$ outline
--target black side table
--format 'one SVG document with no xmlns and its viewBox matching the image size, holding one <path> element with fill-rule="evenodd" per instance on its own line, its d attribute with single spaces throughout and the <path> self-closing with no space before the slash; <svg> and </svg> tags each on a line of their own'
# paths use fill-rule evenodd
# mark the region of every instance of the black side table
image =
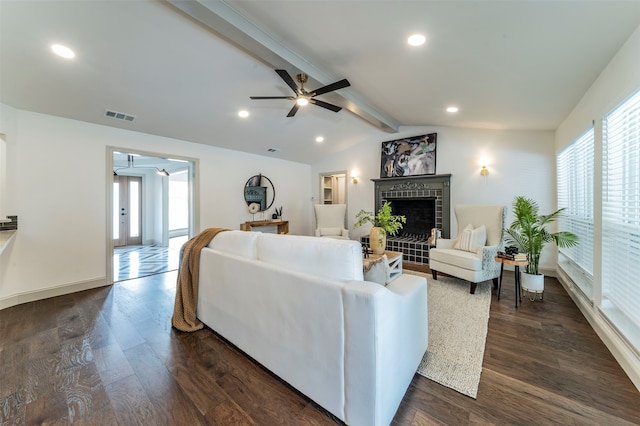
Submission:
<svg viewBox="0 0 640 426">
<path fill-rule="evenodd" d="M 520 266 L 527 266 L 529 261 L 519 261 L 507 259 L 499 257 L 495 257 L 495 261 L 500 262 L 501 264 L 498 291 L 497 299 L 500 300 L 500 292 L 502 284 L 503 269 L 505 264 L 513 265 L 515 270 L 515 287 L 516 295 L 515 300 L 515 307 L 518 308 L 518 300 L 521 304 L 520 272 L 519 270 Z"/>
</svg>

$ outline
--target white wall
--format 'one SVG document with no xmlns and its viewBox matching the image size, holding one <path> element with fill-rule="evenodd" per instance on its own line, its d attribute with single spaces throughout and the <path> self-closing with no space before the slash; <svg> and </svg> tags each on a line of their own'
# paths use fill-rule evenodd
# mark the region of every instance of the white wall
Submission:
<svg viewBox="0 0 640 426">
<path fill-rule="evenodd" d="M 19 216 L 19 229 L 13 244 L 0 255 L 0 308 L 12 303 L 18 295 L 27 301 L 29 294 L 59 287 L 99 285 L 106 278 L 107 234 L 107 190 L 113 172 L 106 170 L 108 146 L 197 159 L 199 178 L 199 230 L 209 227 L 225 227 L 238 230 L 240 223 L 250 219 L 243 196 L 243 185 L 251 175 L 262 173 L 271 179 L 276 189 L 275 205 L 284 207 L 284 219 L 290 221 L 290 231 L 295 234 L 311 234 L 310 185 L 310 166 L 177 140 L 102 126 L 14 109 L 16 123 L 7 123 L 0 131 L 7 133 L 8 191 L 6 211 Z"/>
<path fill-rule="evenodd" d="M 638 27 L 561 125 L 556 132 L 555 145 L 558 152 L 571 143 L 594 123 L 595 135 L 594 206 L 594 251 L 593 302 L 589 301 L 567 281 L 563 281 L 565 287 L 588 320 L 627 373 L 638 389 L 640 389 L 640 356 L 624 342 L 599 310 L 601 300 L 602 274 L 601 262 L 602 254 L 602 118 L 612 109 L 634 92 L 640 88 L 640 27 Z"/>
<path fill-rule="evenodd" d="M 4 135 L 0 139 L 0 218 L 3 218 L 7 215 L 12 215 L 16 214 L 7 210 L 9 204 L 8 199 L 9 199 L 8 178 L 10 163 L 6 160 L 9 154 L 6 140 L 10 139 L 16 135 L 16 116 L 17 112 L 14 108 L 0 103 L 0 133 Z"/>
<path fill-rule="evenodd" d="M 321 162 L 314 164 L 312 168 L 312 190 L 315 198 L 319 196 L 319 173 L 337 170 L 357 170 L 359 174 L 359 184 L 353 184 L 351 179 L 347 179 L 348 197 L 348 215 L 351 237 L 357 239 L 368 232 L 369 227 L 353 229 L 356 214 L 361 208 L 370 211 L 374 209 L 374 183 L 369 179 L 380 178 L 380 151 L 382 142 L 399 138 L 437 132 L 437 151 L 436 174 L 451 174 L 451 205 L 464 204 L 497 204 L 509 207 L 508 224 L 512 219 L 511 204 L 515 195 L 525 195 L 538 201 L 542 213 L 550 213 L 555 207 L 555 164 L 553 131 L 524 131 L 469 129 L 442 127 L 404 127 L 399 134 L 380 133 L 378 138 L 364 142 Z M 545 273 L 554 274 L 556 252 L 554 247 L 545 247 L 541 261 L 541 267 Z M 486 159 L 486 164 L 490 172 L 487 177 L 480 176 L 481 158 Z M 457 227 L 452 209 L 452 236 L 457 235 Z"/>
</svg>

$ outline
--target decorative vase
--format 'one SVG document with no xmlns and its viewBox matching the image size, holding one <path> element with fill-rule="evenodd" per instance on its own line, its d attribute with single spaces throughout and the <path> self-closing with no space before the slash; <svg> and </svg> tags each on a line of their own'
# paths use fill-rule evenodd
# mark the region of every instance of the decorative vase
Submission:
<svg viewBox="0 0 640 426">
<path fill-rule="evenodd" d="M 525 272 L 520 272 L 520 283 L 522 291 L 526 293 L 526 297 L 528 297 L 530 301 L 534 301 L 537 295 L 540 295 L 540 300 L 544 299 L 543 298 L 544 286 L 544 275 L 542 274 L 539 275 L 529 274 Z"/>
<path fill-rule="evenodd" d="M 385 250 L 386 246 L 386 232 L 383 228 L 377 227 L 373 227 L 370 232 L 370 247 L 374 254 L 383 254 Z"/>
</svg>

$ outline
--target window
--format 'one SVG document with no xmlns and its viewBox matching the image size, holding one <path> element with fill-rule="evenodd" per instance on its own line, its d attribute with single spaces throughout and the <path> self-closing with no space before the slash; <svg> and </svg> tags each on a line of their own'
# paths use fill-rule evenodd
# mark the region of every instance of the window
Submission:
<svg viewBox="0 0 640 426">
<path fill-rule="evenodd" d="M 608 317 L 632 342 L 636 348 L 640 350 L 640 288 L 637 277 L 637 268 L 640 263 L 640 89 L 604 118 L 603 151 L 603 230 L 602 265 L 603 269 L 602 288 L 602 310 Z"/>
<path fill-rule="evenodd" d="M 571 232 L 578 236 L 580 242 L 577 246 L 559 249 L 560 253 L 559 263 L 561 267 L 581 289 L 587 296 L 592 297 L 593 269 L 593 242 L 594 216 L 593 212 L 594 190 L 594 130 L 593 127 L 557 155 L 557 164 L 558 208 L 565 208 L 564 214 L 559 221 L 559 230 Z"/>
</svg>

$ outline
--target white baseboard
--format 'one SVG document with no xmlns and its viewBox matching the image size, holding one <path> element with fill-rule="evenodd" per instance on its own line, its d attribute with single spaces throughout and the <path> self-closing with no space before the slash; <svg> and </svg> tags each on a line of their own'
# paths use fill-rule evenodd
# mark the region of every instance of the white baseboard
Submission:
<svg viewBox="0 0 640 426">
<path fill-rule="evenodd" d="M 632 349 L 626 341 L 586 296 L 568 279 L 560 271 L 557 278 L 563 286 L 587 320 L 596 333 L 611 353 L 635 386 L 640 392 L 640 357 L 636 351 Z"/>
<path fill-rule="evenodd" d="M 106 277 L 103 277 L 95 279 L 68 284 L 27 292 L 15 294 L 11 296 L 3 298 L 0 298 L 0 310 L 21 304 L 72 293 L 85 290 L 101 287 L 108 285 Z"/>
</svg>

